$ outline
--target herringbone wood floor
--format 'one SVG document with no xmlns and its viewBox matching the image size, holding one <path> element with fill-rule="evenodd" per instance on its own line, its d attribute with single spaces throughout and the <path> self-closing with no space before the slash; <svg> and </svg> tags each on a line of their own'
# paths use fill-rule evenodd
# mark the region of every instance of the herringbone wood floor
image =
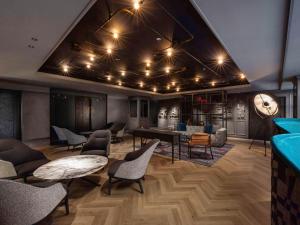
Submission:
<svg viewBox="0 0 300 225">
<path fill-rule="evenodd" d="M 234 141 L 229 141 L 236 146 L 212 167 L 206 167 L 184 161 L 177 161 L 172 165 L 170 160 L 154 155 L 149 166 L 144 184 L 145 194 L 139 194 L 137 184 L 121 184 L 113 189 L 111 197 L 106 194 L 106 174 L 104 170 L 93 177 L 100 178 L 101 187 L 93 187 L 79 180 L 75 181 L 70 191 L 70 215 L 65 216 L 63 207 L 58 208 L 48 219 L 51 224 L 68 225 L 168 225 L 270 225 L 270 152 L 267 157 L 263 157 L 263 147 L 254 146 L 252 150 L 248 149 L 249 143 Z M 131 141 L 127 140 L 123 143 L 112 145 L 112 151 L 111 158 L 122 158 L 132 147 Z M 77 153 L 50 149 L 44 151 L 50 159 Z"/>
</svg>

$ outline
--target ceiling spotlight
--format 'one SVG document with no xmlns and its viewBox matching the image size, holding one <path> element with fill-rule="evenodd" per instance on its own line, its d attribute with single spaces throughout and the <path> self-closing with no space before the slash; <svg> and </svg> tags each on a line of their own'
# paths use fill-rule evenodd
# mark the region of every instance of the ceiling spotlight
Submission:
<svg viewBox="0 0 300 225">
<path fill-rule="evenodd" d="M 150 75 L 150 71 L 148 69 L 146 72 L 146 76 L 149 77 Z"/>
<path fill-rule="evenodd" d="M 142 89 L 144 85 L 144 83 L 142 81 L 139 83 L 139 85 Z"/>
<path fill-rule="evenodd" d="M 170 57 L 171 57 L 173 52 L 172 48 L 168 48 L 170 49 L 167 49 L 167 56 Z"/>
<path fill-rule="evenodd" d="M 122 81 L 120 79 L 118 82 L 119 87 L 120 86 L 122 86 Z"/>
<path fill-rule="evenodd" d="M 125 71 L 121 71 L 121 76 L 125 76 L 126 74 L 126 72 Z"/>
<path fill-rule="evenodd" d="M 195 82 L 199 82 L 200 78 L 198 77 L 196 77 L 195 80 Z"/>
<path fill-rule="evenodd" d="M 210 84 L 214 87 L 216 83 L 214 81 Z"/>
<path fill-rule="evenodd" d="M 166 67 L 166 72 L 167 74 L 170 73 L 170 67 Z"/>
<path fill-rule="evenodd" d="M 153 87 L 153 92 L 157 92 L 157 88 L 155 87 Z"/>
<path fill-rule="evenodd" d="M 108 81 L 111 81 L 112 78 L 111 75 L 108 75 L 107 78 Z"/>
<path fill-rule="evenodd" d="M 146 60 L 146 67 L 150 67 L 151 65 L 151 61 L 150 60 Z"/>
<path fill-rule="evenodd" d="M 69 66 L 67 65 L 63 65 L 63 72 L 65 72 L 65 73 L 69 71 Z"/>
<path fill-rule="evenodd" d="M 176 92 L 179 92 L 180 91 L 180 87 L 177 87 L 176 90 Z"/>
<path fill-rule="evenodd" d="M 91 64 L 88 63 L 86 66 L 88 70 L 89 69 L 91 68 Z"/>
<path fill-rule="evenodd" d="M 246 78 L 246 77 L 242 72 L 240 75 L 240 79 L 242 79 L 242 80 Z"/>
<path fill-rule="evenodd" d="M 157 37 L 156 40 L 157 41 L 161 41 L 163 39 L 161 37 Z"/>
<path fill-rule="evenodd" d="M 117 32 L 113 32 L 113 37 L 114 39 L 118 39 L 119 38 L 119 34 Z"/>
<path fill-rule="evenodd" d="M 107 48 L 107 53 L 110 54 L 112 54 L 112 48 L 110 47 Z"/>
<path fill-rule="evenodd" d="M 166 89 L 167 87 L 167 90 L 170 90 L 170 85 L 167 85 Z"/>
<path fill-rule="evenodd" d="M 133 8 L 136 10 L 139 10 L 140 8 L 140 4 L 139 0 L 134 0 L 133 4 Z"/>
<path fill-rule="evenodd" d="M 224 63 L 224 59 L 223 56 L 219 56 L 217 59 L 217 61 L 218 65 L 222 65 Z"/>
<path fill-rule="evenodd" d="M 94 56 L 90 56 L 90 61 L 94 61 L 95 60 Z"/>
<path fill-rule="evenodd" d="M 173 80 L 171 83 L 172 86 L 175 86 L 176 84 L 175 80 L 174 82 Z"/>
</svg>

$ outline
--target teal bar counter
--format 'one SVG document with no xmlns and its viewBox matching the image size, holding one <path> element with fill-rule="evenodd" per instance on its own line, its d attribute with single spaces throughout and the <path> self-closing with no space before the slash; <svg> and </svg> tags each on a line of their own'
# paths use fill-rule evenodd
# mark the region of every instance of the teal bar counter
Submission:
<svg viewBox="0 0 300 225">
<path fill-rule="evenodd" d="M 272 120 L 279 134 L 272 137 L 271 143 L 272 145 L 272 194 L 271 199 L 272 221 L 272 225 L 277 225 L 281 224 L 288 225 L 293 225 L 300 224 L 300 119 L 289 119 L 277 118 Z"/>
</svg>

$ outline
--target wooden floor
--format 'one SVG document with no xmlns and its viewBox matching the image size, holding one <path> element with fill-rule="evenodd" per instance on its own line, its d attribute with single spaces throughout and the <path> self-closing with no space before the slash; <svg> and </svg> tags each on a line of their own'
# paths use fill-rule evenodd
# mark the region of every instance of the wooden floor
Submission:
<svg viewBox="0 0 300 225">
<path fill-rule="evenodd" d="M 254 146 L 252 150 L 248 149 L 249 143 L 234 141 L 229 141 L 236 146 L 210 168 L 184 161 L 177 161 L 172 165 L 170 160 L 156 155 L 152 159 L 144 182 L 145 194 L 139 194 L 137 184 L 122 184 L 112 190 L 112 196 L 106 195 L 106 171 L 103 171 L 94 178 L 100 177 L 101 187 L 93 187 L 79 180 L 74 182 L 70 192 L 70 215 L 65 216 L 63 207 L 58 208 L 48 219 L 49 224 L 69 225 L 178 225 L 270 225 L 270 149 L 268 149 L 268 156 L 264 157 L 262 146 Z M 123 143 L 112 145 L 110 158 L 122 158 L 132 147 L 132 142 L 128 140 Z M 54 159 L 70 154 L 68 151 L 49 149 L 44 151 L 49 158 Z M 71 154 L 79 154 L 75 152 Z"/>
</svg>

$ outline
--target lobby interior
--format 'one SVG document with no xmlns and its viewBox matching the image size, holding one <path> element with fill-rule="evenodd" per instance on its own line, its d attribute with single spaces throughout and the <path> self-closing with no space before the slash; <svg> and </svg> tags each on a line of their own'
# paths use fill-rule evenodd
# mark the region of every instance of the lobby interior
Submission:
<svg viewBox="0 0 300 225">
<path fill-rule="evenodd" d="M 290 0 L 232 0 L 228 1 L 206 0 L 84 0 L 13 1 L 0 2 L 0 225 L 54 224 L 63 225 L 161 225 L 259 225 L 300 224 L 300 155 L 297 148 L 300 144 L 300 89 L 300 1 Z"/>
</svg>

